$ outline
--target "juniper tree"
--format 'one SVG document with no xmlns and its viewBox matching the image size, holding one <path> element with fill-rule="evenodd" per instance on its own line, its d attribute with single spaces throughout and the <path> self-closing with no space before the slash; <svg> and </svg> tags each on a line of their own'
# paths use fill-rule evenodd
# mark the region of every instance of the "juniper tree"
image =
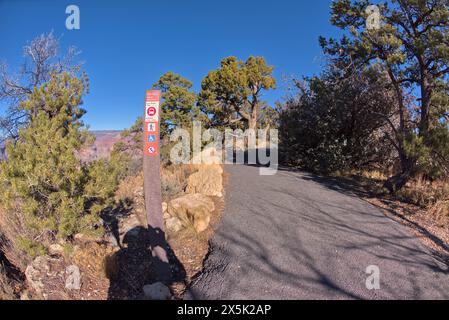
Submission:
<svg viewBox="0 0 449 320">
<path fill-rule="evenodd" d="M 251 56 L 245 61 L 241 61 L 234 57 L 227 57 L 222 60 L 220 68 L 209 72 L 202 82 L 199 103 L 205 113 L 211 115 L 211 124 L 214 126 L 232 126 L 237 127 L 243 123 L 246 128 L 257 129 L 258 122 L 261 108 L 266 105 L 261 99 L 262 90 L 269 90 L 275 88 L 276 82 L 272 74 L 274 68 L 267 65 L 264 57 L 255 57 Z"/>
<path fill-rule="evenodd" d="M 320 76 L 307 78 L 303 81 L 294 81 L 299 92 L 287 100 L 280 114 L 279 128 L 280 136 L 280 147 L 284 162 L 291 165 L 322 173 L 327 173 L 355 168 L 367 168 L 381 162 L 384 167 L 390 155 L 387 148 L 392 145 L 378 133 L 388 131 L 388 127 L 383 117 L 379 117 L 375 114 L 390 115 L 392 110 L 392 93 L 385 88 L 385 76 L 376 68 L 360 72 L 345 68 L 341 69 L 330 64 Z"/>
<path fill-rule="evenodd" d="M 321 43 L 327 53 L 334 56 L 335 60 L 356 67 L 363 67 L 374 64 L 378 64 L 383 67 L 388 76 L 388 81 L 395 93 L 395 103 L 396 113 L 399 118 L 398 124 L 390 123 L 392 134 L 388 136 L 398 154 L 402 171 L 389 179 L 385 185 L 391 193 L 402 188 L 409 179 L 418 172 L 422 172 L 433 178 L 448 172 L 449 166 L 448 100 L 449 48 L 449 0 L 394 0 L 385 2 L 379 5 L 381 20 L 378 25 L 367 28 L 367 21 L 372 13 L 367 9 L 370 4 L 368 0 L 336 0 L 331 7 L 332 15 L 331 22 L 338 27 L 350 31 L 350 35 L 346 35 L 339 41 L 321 38 Z"/>
</svg>

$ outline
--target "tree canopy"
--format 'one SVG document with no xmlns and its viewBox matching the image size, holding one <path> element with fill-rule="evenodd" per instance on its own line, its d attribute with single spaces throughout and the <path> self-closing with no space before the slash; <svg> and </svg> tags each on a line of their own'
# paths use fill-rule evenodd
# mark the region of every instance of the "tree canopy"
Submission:
<svg viewBox="0 0 449 320">
<path fill-rule="evenodd" d="M 349 32 L 338 41 L 334 39 L 319 39 L 325 52 L 333 58 L 333 62 L 356 68 L 364 68 L 376 64 L 386 71 L 388 82 L 395 94 L 395 109 L 398 119 L 398 123 L 388 122 L 392 133 L 387 136 L 398 153 L 402 171 L 388 180 L 385 186 L 392 192 L 402 187 L 415 173 L 422 172 L 432 176 L 437 176 L 448 172 L 449 142 L 449 135 L 447 127 L 448 116 L 449 32 L 449 8 L 447 0 L 394 0 L 383 3 L 379 7 L 381 20 L 376 28 L 366 28 L 370 12 L 366 10 L 369 5 L 368 0 L 336 0 L 331 7 L 331 23 Z"/>
<path fill-rule="evenodd" d="M 66 72 L 53 73 L 49 81 L 39 87 L 35 87 L 29 97 L 20 104 L 20 108 L 30 114 L 30 122 L 19 130 L 18 138 L 7 140 L 7 161 L 0 162 L 0 199 L 6 211 L 2 221 L 8 221 L 19 233 L 19 238 L 8 238 L 30 256 L 45 253 L 45 248 L 54 238 L 67 239 L 79 232 L 92 233 L 102 232 L 102 225 L 100 221 L 99 213 L 114 202 L 113 197 L 122 169 L 119 158 L 109 162 L 101 160 L 90 163 L 82 163 L 78 156 L 79 151 L 93 141 L 93 137 L 87 132 L 81 119 L 85 112 L 81 107 L 83 95 L 88 87 L 87 76 L 79 77 Z"/>
<path fill-rule="evenodd" d="M 247 128 L 256 129 L 260 110 L 265 104 L 261 99 L 262 90 L 269 90 L 275 88 L 276 82 L 273 76 L 273 67 L 267 65 L 264 57 L 255 57 L 251 56 L 245 61 L 241 61 L 234 57 L 227 57 L 222 60 L 220 68 L 209 72 L 202 82 L 199 103 L 203 110 L 207 114 L 211 114 L 211 126 L 232 126 L 236 127 L 243 122 Z"/>
<path fill-rule="evenodd" d="M 171 72 L 166 72 L 153 86 L 153 88 L 161 90 L 162 94 L 161 115 L 161 137 L 164 137 L 178 127 L 190 128 L 192 121 L 200 116 L 200 109 L 196 106 L 197 98 L 197 94 L 191 91 L 193 85 L 192 82 L 178 74 Z"/>
</svg>

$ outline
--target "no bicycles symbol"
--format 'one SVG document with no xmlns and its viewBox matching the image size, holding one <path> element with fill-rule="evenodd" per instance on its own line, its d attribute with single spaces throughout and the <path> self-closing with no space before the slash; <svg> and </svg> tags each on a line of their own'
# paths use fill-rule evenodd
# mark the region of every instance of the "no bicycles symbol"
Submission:
<svg viewBox="0 0 449 320">
<path fill-rule="evenodd" d="M 160 97 L 160 91 L 154 90 L 150 90 L 146 92 L 145 103 L 145 110 L 144 117 L 145 115 L 144 144 L 144 156 L 154 157 L 159 156 L 159 119 Z"/>
</svg>

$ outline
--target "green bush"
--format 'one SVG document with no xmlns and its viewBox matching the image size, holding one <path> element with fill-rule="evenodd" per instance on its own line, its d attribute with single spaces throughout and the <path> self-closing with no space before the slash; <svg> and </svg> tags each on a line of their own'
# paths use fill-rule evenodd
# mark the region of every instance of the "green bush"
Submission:
<svg viewBox="0 0 449 320">
<path fill-rule="evenodd" d="M 85 112 L 80 106 L 82 102 L 82 96 L 87 90 L 88 80 L 84 75 L 80 77 L 68 73 L 54 74 L 49 82 L 34 90 L 27 100 L 20 106 L 30 114 L 30 122 L 20 130 L 18 141 L 8 141 L 7 147 L 8 160 L 0 163 L 0 180 L 4 187 L 0 191 L 0 199 L 10 219 L 22 220 L 16 224 L 22 228 L 19 241 L 15 241 L 30 257 L 44 253 L 47 245 L 56 239 L 67 239 L 79 232 L 101 234 L 102 230 L 99 215 L 101 211 L 113 204 L 113 195 L 116 189 L 123 165 L 122 155 L 113 155 L 110 161 L 98 161 L 87 164 L 81 162 L 77 155 L 79 151 L 93 141 L 93 137 L 88 133 L 81 120 Z"/>
</svg>

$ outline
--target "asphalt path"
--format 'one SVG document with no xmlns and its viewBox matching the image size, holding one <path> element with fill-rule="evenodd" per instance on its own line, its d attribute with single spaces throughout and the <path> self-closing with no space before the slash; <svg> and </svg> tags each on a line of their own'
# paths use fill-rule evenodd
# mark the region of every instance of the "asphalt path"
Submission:
<svg viewBox="0 0 449 320">
<path fill-rule="evenodd" d="M 225 199 L 225 208 L 221 223 L 211 242 L 210 252 L 205 261 L 204 271 L 195 279 L 184 299 L 407 299 L 449 299 L 449 268 L 413 235 L 406 227 L 384 215 L 380 210 L 334 182 L 307 173 L 281 170 L 275 176 L 261 176 L 257 167 L 235 165 L 226 167 L 229 176 Z M 368 289 L 366 285 L 367 279 L 377 269 L 366 269 L 370 266 L 377 266 L 379 273 L 379 289 Z"/>
</svg>

